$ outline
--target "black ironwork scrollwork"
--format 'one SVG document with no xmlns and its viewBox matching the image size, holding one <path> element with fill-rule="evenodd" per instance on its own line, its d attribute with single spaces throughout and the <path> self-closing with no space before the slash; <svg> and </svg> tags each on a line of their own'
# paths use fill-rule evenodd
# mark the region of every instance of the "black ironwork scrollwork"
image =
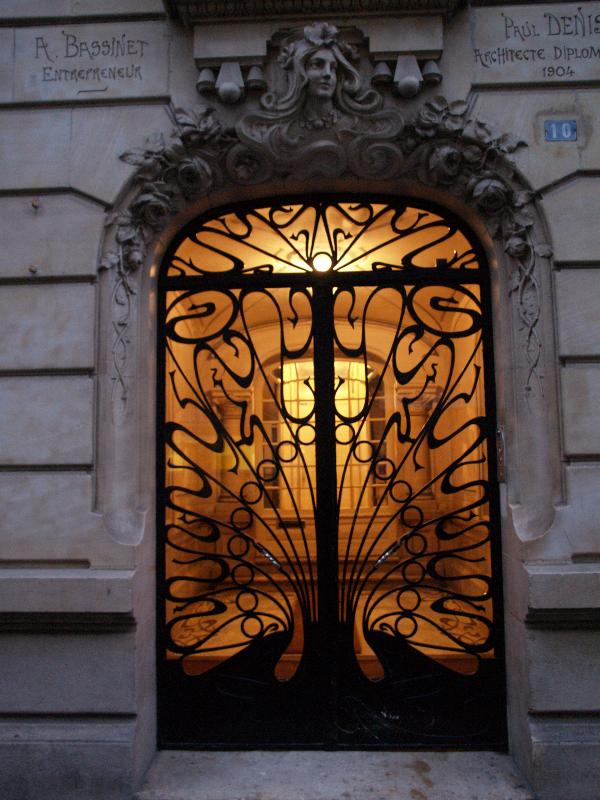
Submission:
<svg viewBox="0 0 600 800">
<path fill-rule="evenodd" d="M 169 268 L 169 275 L 208 275 L 222 273 L 269 274 L 274 273 L 312 273 L 315 269 L 315 257 L 320 253 L 326 253 L 334 272 L 361 270 L 371 271 L 386 270 L 476 268 L 477 262 L 473 249 L 455 224 L 432 213 L 404 206 L 345 202 L 304 202 L 234 211 L 225 213 L 199 224 L 175 255 Z M 448 251 L 453 255 L 441 259 Z"/>
<path fill-rule="evenodd" d="M 164 653 L 190 677 L 213 671 L 212 692 L 228 663 L 256 687 L 272 680 L 311 687 L 316 663 L 347 658 L 339 704 L 338 731 L 354 731 L 373 744 L 393 734 L 411 736 L 399 721 L 398 702 L 413 702 L 410 688 L 394 697 L 402 682 L 437 680 L 435 670 L 458 681 L 479 680 L 496 657 L 496 599 L 493 569 L 496 536 L 492 476 L 494 424 L 485 366 L 485 297 L 478 253 L 459 223 L 426 210 L 388 203 L 344 202 L 333 200 L 234 208 L 201 221 L 174 245 L 165 279 L 164 339 L 165 422 L 164 427 Z M 364 707 L 364 685 L 381 694 Z"/>
<path fill-rule="evenodd" d="M 299 507 L 287 471 L 290 459 L 305 473 L 314 507 L 314 488 L 301 443 L 312 423 L 313 410 L 300 415 L 287 406 L 281 381 L 275 382 L 273 374 L 306 353 L 311 343 L 310 325 L 295 347 L 286 342 L 289 328 L 297 327 L 299 295 L 310 301 L 304 290 L 286 290 L 287 316 L 283 316 L 284 298 L 264 290 L 176 292 L 167 310 L 167 368 L 172 389 L 173 406 L 165 427 L 168 483 L 165 489 L 167 524 L 166 540 L 170 558 L 165 598 L 172 616 L 168 624 L 169 650 L 183 655 L 244 647 L 251 639 L 276 631 L 294 632 L 294 615 L 290 595 L 297 605 L 296 615 L 308 621 L 314 618 L 316 600 L 313 564 L 301 522 L 315 509 Z M 281 445 L 267 423 L 253 411 L 249 390 L 258 379 L 277 413 L 276 431 L 286 430 L 290 442 L 295 444 L 295 457 L 282 456 Z M 278 342 L 271 365 L 267 367 L 257 350 L 252 325 L 247 318 L 258 301 L 270 324 L 270 334 Z M 219 621 L 201 636 L 189 637 L 194 619 L 201 631 L 210 617 Z M 284 520 L 277 497 L 287 492 L 288 515 Z M 211 513 L 201 511 L 200 501 L 213 504 Z M 291 537 L 290 522 L 301 535 Z"/>
</svg>

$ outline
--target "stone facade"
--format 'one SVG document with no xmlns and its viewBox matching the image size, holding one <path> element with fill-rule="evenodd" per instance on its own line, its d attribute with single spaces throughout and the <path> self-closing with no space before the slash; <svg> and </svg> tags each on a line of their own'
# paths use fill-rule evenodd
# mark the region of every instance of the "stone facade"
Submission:
<svg viewBox="0 0 600 800">
<path fill-rule="evenodd" d="M 509 752 L 539 800 L 598 800 L 600 781 L 600 536 L 596 499 L 600 491 L 600 366 L 598 196 L 600 185 L 600 3 L 425 3 L 365 3 L 360 13 L 332 1 L 323 21 L 336 26 L 360 55 L 358 73 L 365 90 L 381 92 L 381 107 L 352 106 L 356 125 L 342 142 L 323 129 L 336 129 L 346 101 L 311 116 L 311 151 L 299 152 L 263 130 L 299 123 L 298 108 L 259 104 L 265 89 L 284 95 L 276 58 L 288 29 L 309 23 L 290 1 L 282 18 L 262 17 L 251 2 L 233 23 L 219 4 L 111 0 L 6 2 L 0 8 L 1 263 L 0 274 L 1 495 L 0 542 L 0 795 L 11 799 L 131 798 L 155 755 L 155 476 L 156 280 L 162 254 L 176 230 L 199 213 L 230 201 L 310 191 L 371 191 L 433 200 L 469 221 L 486 249 L 492 272 L 497 403 L 507 454 L 502 506 Z"/>
</svg>

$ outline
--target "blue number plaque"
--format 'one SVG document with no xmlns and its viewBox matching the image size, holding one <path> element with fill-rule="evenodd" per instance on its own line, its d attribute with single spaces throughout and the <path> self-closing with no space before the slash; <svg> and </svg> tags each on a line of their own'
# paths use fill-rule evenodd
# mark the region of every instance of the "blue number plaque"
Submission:
<svg viewBox="0 0 600 800">
<path fill-rule="evenodd" d="M 574 120 L 549 119 L 544 121 L 544 133 L 545 141 L 553 142 L 572 141 L 577 141 L 577 122 Z"/>
</svg>

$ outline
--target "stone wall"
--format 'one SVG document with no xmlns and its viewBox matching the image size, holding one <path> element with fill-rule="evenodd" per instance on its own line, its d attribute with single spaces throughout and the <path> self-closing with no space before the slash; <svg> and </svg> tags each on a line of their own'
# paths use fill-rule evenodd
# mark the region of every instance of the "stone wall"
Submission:
<svg viewBox="0 0 600 800">
<path fill-rule="evenodd" d="M 5 798 L 64 797 L 129 797 L 134 774 L 144 768 L 149 756 L 138 752 L 144 737 L 153 748 L 152 715 L 137 716 L 152 673 L 153 649 L 149 630 L 135 626 L 137 578 L 145 556 L 137 548 L 118 543 L 106 530 L 97 500 L 98 336 L 98 259 L 106 214 L 133 170 L 117 158 L 130 144 L 168 123 L 164 109 L 170 95 L 169 47 L 192 49 L 166 21 L 162 2 L 99 2 L 4 2 L 0 11 L 2 45 L 0 131 L 3 166 L 0 191 L 1 265 L 1 460 L 0 607 L 2 678 L 0 682 L 0 794 Z M 121 43 L 123 34 L 130 40 L 149 40 L 144 57 L 74 57 L 73 48 L 100 38 Z M 143 77 L 117 77 L 104 92 L 80 93 L 80 89 L 103 88 L 102 80 L 78 82 L 71 71 L 112 65 L 140 63 Z"/>
<path fill-rule="evenodd" d="M 161 0 L 5 1 L 0 9 L 0 228 L 3 245 L 0 255 L 0 397 L 0 482 L 3 512 L 0 518 L 0 792 L 5 798 L 128 798 L 155 754 L 154 696 L 153 339 L 154 265 L 140 278 L 126 375 L 135 390 L 126 410 L 115 411 L 116 377 L 111 367 L 115 333 L 110 313 L 112 283 L 106 271 L 98 272 L 107 214 L 124 203 L 135 167 L 118 158 L 125 151 L 142 145 L 147 135 L 172 130 L 167 105 L 190 107 L 198 103 L 196 55 L 202 36 L 168 18 Z M 539 195 L 540 220 L 555 254 L 541 275 L 546 405 L 532 401 L 527 411 L 549 434 L 527 458 L 551 477 L 532 517 L 522 499 L 528 483 L 511 408 L 524 415 L 514 344 L 500 320 L 510 302 L 508 277 L 496 280 L 499 413 L 508 441 L 507 485 L 503 496 L 503 525 L 510 750 L 541 800 L 595 800 L 600 756 L 600 537 L 596 499 L 600 494 L 600 324 L 599 320 L 600 60 L 600 3 L 590 2 L 582 20 L 576 4 L 542 3 L 535 8 L 479 3 L 444 22 L 441 90 L 449 99 L 472 97 L 477 115 L 529 144 L 512 155 L 522 176 Z M 545 122 L 576 121 L 576 141 L 545 140 Z M 502 250 L 485 240 L 495 270 L 502 269 Z M 122 436 L 132 445 L 125 455 L 115 456 Z M 498 53 L 508 49 L 531 52 L 527 58 Z M 423 97 L 407 101 L 407 109 L 416 107 Z"/>
</svg>

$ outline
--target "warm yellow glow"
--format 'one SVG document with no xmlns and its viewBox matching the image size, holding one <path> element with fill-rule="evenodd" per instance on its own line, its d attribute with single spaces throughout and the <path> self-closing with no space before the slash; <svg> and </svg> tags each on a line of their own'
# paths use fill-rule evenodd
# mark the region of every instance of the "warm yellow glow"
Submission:
<svg viewBox="0 0 600 800">
<path fill-rule="evenodd" d="M 310 383 L 314 388 L 314 369 L 311 361 L 299 361 L 284 364 L 282 370 L 283 396 L 285 405 L 289 412 L 295 416 L 303 416 L 310 411 L 313 401 L 313 394 L 310 388 Z"/>
<path fill-rule="evenodd" d="M 383 204 L 358 205 L 354 202 L 329 204 L 317 214 L 317 206 L 296 204 L 279 207 L 258 208 L 247 214 L 232 212 L 204 220 L 193 235 L 184 239 L 178 247 L 169 270 L 169 275 L 224 272 L 240 268 L 246 272 L 268 270 L 277 273 L 344 271 L 372 271 L 378 265 L 390 265 L 395 268 L 435 269 L 439 260 L 446 261 L 455 267 L 477 268 L 478 264 L 469 242 L 460 230 L 454 230 L 440 215 L 408 206 L 399 217 L 396 207 Z"/>
<path fill-rule="evenodd" d="M 332 265 L 332 260 L 330 255 L 323 252 L 321 252 L 316 254 L 313 258 L 313 266 L 316 271 L 321 272 L 325 272 L 331 269 Z"/>
<path fill-rule="evenodd" d="M 355 426 L 342 422 L 341 419 L 361 415 L 367 396 L 367 383 L 371 375 L 371 368 L 358 361 L 336 359 L 334 364 L 336 425 L 336 467 L 339 475 L 345 474 L 340 501 L 343 508 L 351 508 L 358 500 L 370 470 L 370 453 L 374 445 L 369 438 L 369 424 L 359 433 Z M 283 400 L 286 412 L 295 418 L 303 418 L 312 412 L 314 405 L 314 367 L 311 359 L 284 364 L 281 373 L 283 388 Z M 301 510 L 309 512 L 311 499 L 308 489 L 308 483 L 315 484 L 315 461 L 316 455 L 314 446 L 303 447 L 303 458 L 308 471 L 302 468 L 301 460 L 292 442 L 284 442 L 288 436 L 286 423 L 280 421 L 276 436 L 280 444 L 280 455 L 285 461 L 292 494 Z M 284 493 L 279 502 L 279 510 L 292 509 L 292 496 Z M 354 451 L 356 435 L 362 441 Z M 377 416 L 372 408 L 369 420 Z"/>
<path fill-rule="evenodd" d="M 334 407 L 324 411 L 334 416 L 335 441 L 318 450 L 335 476 L 340 590 L 359 586 L 354 611 L 340 605 L 340 619 L 355 621 L 355 650 L 362 672 L 375 681 L 384 671 L 364 632 L 363 615 L 372 631 L 389 632 L 392 620 L 398 619 L 397 635 L 425 655 L 456 671 L 475 672 L 478 662 L 467 646 L 486 642 L 487 626 L 469 614 L 474 601 L 491 621 L 493 608 L 477 575 L 490 575 L 489 508 L 481 499 L 481 482 L 487 477 L 487 450 L 473 421 L 485 415 L 480 336 L 472 321 L 479 312 L 477 285 L 449 286 L 434 280 L 428 285 L 403 284 L 411 298 L 388 283 L 378 287 L 378 270 L 410 266 L 435 271 L 438 258 L 476 270 L 476 259 L 460 230 L 440 239 L 451 227 L 441 217 L 408 207 L 397 220 L 394 208 L 347 203 L 329 207 L 320 222 L 313 208 L 255 209 L 250 233 L 243 218 L 233 213 L 208 220 L 199 233 L 180 244 L 169 274 L 217 273 L 232 270 L 283 273 L 374 271 L 373 286 L 357 286 L 351 292 L 333 280 Z M 289 680 L 302 661 L 305 608 L 319 606 L 292 586 L 295 575 L 310 588 L 317 575 L 317 442 L 315 362 L 321 356 L 311 338 L 320 320 L 312 316 L 315 279 L 307 275 L 307 293 L 291 294 L 287 288 L 223 291 L 216 287 L 168 293 L 168 347 L 165 361 L 166 423 L 172 423 L 166 448 L 166 486 L 171 488 L 165 517 L 168 533 L 165 578 L 179 578 L 173 592 L 189 603 L 167 601 L 168 620 L 179 619 L 171 634 L 174 644 L 191 648 L 183 667 L 188 674 L 203 674 L 247 647 L 257 634 L 258 620 L 290 618 L 294 635 L 275 671 L 279 680 Z M 227 606 L 217 615 L 203 598 L 190 602 L 205 587 Z M 233 579 L 219 564 L 241 560 Z M 457 490 L 447 492 L 441 482 L 450 474 Z M 475 508 L 467 521 L 453 509 Z M 183 560 L 182 553 L 202 553 L 202 558 Z M 451 555 L 463 547 L 470 559 Z M 436 572 L 424 568 L 434 558 Z M 253 369 L 252 386 L 245 382 Z"/>
</svg>

